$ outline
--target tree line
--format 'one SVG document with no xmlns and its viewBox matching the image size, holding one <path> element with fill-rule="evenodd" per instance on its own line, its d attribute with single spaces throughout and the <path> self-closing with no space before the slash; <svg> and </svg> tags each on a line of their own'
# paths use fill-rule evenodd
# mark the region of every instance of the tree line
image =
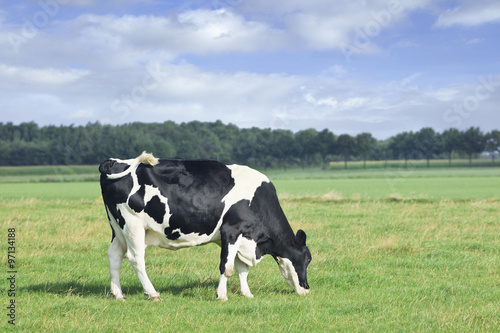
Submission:
<svg viewBox="0 0 500 333">
<path fill-rule="evenodd" d="M 145 150 L 153 153 L 159 157 L 195 159 L 217 159 L 223 161 L 249 165 L 261 168 L 279 168 L 319 166 L 326 168 L 331 161 L 344 161 L 346 167 L 349 160 L 367 161 L 402 160 L 406 167 L 409 160 L 427 160 L 428 167 L 431 159 L 448 158 L 450 166 L 454 157 L 468 157 L 470 162 L 481 153 L 488 152 L 494 161 L 500 147 L 500 131 L 496 130 L 484 134 L 477 126 L 462 131 L 452 128 L 439 133 L 431 128 L 423 128 L 416 132 L 402 132 L 386 140 L 377 140 L 369 133 L 362 133 L 354 136 L 347 134 L 337 135 L 327 129 L 320 131 L 309 129 L 294 132 L 282 129 L 240 128 L 232 124 L 225 124 L 220 121 L 212 122 L 203 122 L 195 121 L 178 124 L 171 121 L 161 123 L 132 123 L 120 125 L 103 125 L 98 122 L 80 126 L 39 126 L 32 122 L 15 125 L 11 123 L 0 123 L 0 165 L 9 166 L 32 165 L 87 165 L 98 164 L 109 157 L 126 158 L 134 157 Z"/>
</svg>

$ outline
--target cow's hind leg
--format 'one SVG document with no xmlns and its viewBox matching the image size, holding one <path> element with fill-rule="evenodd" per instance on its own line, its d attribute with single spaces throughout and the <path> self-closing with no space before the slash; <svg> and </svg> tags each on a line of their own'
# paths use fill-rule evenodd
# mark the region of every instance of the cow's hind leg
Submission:
<svg viewBox="0 0 500 333">
<path fill-rule="evenodd" d="M 247 281 L 249 269 L 249 266 L 245 263 L 241 261 L 237 256 L 235 259 L 235 267 L 238 273 L 240 281 L 240 290 L 242 295 L 249 298 L 253 298 L 254 297 L 251 292 Z"/>
<path fill-rule="evenodd" d="M 109 247 L 107 252 L 108 256 L 111 281 L 111 295 L 120 300 L 124 300 L 124 296 L 120 284 L 120 270 L 123 259 L 125 255 L 126 250 L 124 246 L 116 236 L 112 241 Z"/>
<path fill-rule="evenodd" d="M 131 222 L 124 227 L 129 229 L 125 233 L 129 235 L 127 238 L 127 257 L 132 265 L 144 289 L 145 296 L 146 294 L 149 300 L 156 301 L 160 300 L 160 296 L 157 292 L 147 276 L 145 265 L 145 251 L 146 247 L 145 240 L 145 231 L 142 225 L 130 226 Z"/>
</svg>

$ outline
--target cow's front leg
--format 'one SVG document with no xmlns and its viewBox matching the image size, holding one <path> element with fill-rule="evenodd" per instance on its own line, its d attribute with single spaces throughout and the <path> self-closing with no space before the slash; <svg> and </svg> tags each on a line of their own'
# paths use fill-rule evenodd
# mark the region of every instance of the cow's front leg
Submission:
<svg viewBox="0 0 500 333">
<path fill-rule="evenodd" d="M 254 297 L 250 290 L 247 280 L 248 277 L 249 267 L 246 263 L 242 262 L 237 256 L 235 259 L 235 267 L 238 273 L 240 281 L 240 290 L 242 295 L 249 298 L 253 298 Z"/>
<path fill-rule="evenodd" d="M 156 301 L 160 300 L 160 295 L 156 291 L 149 279 L 146 272 L 145 261 L 145 251 L 146 247 L 145 240 L 145 231 L 142 226 L 136 228 L 132 232 L 128 232 L 128 235 L 133 236 L 127 238 L 127 257 L 132 265 L 143 287 L 145 295 L 147 295 L 149 300 Z"/>
<path fill-rule="evenodd" d="M 217 299 L 223 301 L 227 301 L 227 282 L 228 278 L 232 276 L 234 270 L 235 260 L 240 244 L 241 236 L 237 238 L 236 243 L 231 244 L 224 239 L 224 236 L 221 240 L 221 252 L 220 273 L 221 273 L 219 285 L 217 291 Z"/>
</svg>

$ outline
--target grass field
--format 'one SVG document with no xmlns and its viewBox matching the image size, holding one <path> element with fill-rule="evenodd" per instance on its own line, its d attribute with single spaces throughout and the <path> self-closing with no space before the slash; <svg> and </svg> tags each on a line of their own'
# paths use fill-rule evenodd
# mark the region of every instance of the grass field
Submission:
<svg viewBox="0 0 500 333">
<path fill-rule="evenodd" d="M 219 249 L 215 244 L 172 252 L 156 248 L 148 248 L 146 256 L 148 275 L 164 300 L 156 303 L 146 301 L 139 281 L 128 261 L 122 265 L 122 286 L 127 298 L 127 302 L 116 302 L 109 297 L 109 276 L 106 252 L 111 236 L 100 196 L 99 184 L 94 182 L 21 183 L 0 183 L 1 254 L 4 265 L 1 288 L 4 305 L 0 330 L 82 332 L 277 331 L 362 331 L 392 332 L 397 331 L 495 332 L 500 327 L 500 169 L 464 169 L 440 170 L 363 170 L 334 173 L 318 170 L 272 171 L 268 172 L 279 192 L 283 208 L 295 230 L 301 228 L 306 231 L 313 260 L 307 273 L 312 292 L 303 298 L 295 295 L 283 279 L 274 261 L 269 257 L 250 270 L 249 283 L 255 299 L 246 299 L 238 294 L 239 283 L 234 276 L 229 283 L 229 302 L 216 302 Z M 8 297 L 8 228 L 15 228 L 15 297 Z M 9 301 L 14 298 L 16 306 L 16 326 L 8 325 Z M 13 177 L 33 177 L 27 174 Z"/>
</svg>

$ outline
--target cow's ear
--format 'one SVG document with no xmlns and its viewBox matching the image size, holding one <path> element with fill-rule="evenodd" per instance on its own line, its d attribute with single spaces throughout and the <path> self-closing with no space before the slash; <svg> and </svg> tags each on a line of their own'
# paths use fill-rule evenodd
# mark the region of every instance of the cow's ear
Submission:
<svg viewBox="0 0 500 333">
<path fill-rule="evenodd" d="M 305 232 L 303 230 L 299 229 L 297 232 L 296 236 L 296 240 L 299 245 L 304 246 L 306 245 L 306 237 L 307 239 Z"/>
</svg>

